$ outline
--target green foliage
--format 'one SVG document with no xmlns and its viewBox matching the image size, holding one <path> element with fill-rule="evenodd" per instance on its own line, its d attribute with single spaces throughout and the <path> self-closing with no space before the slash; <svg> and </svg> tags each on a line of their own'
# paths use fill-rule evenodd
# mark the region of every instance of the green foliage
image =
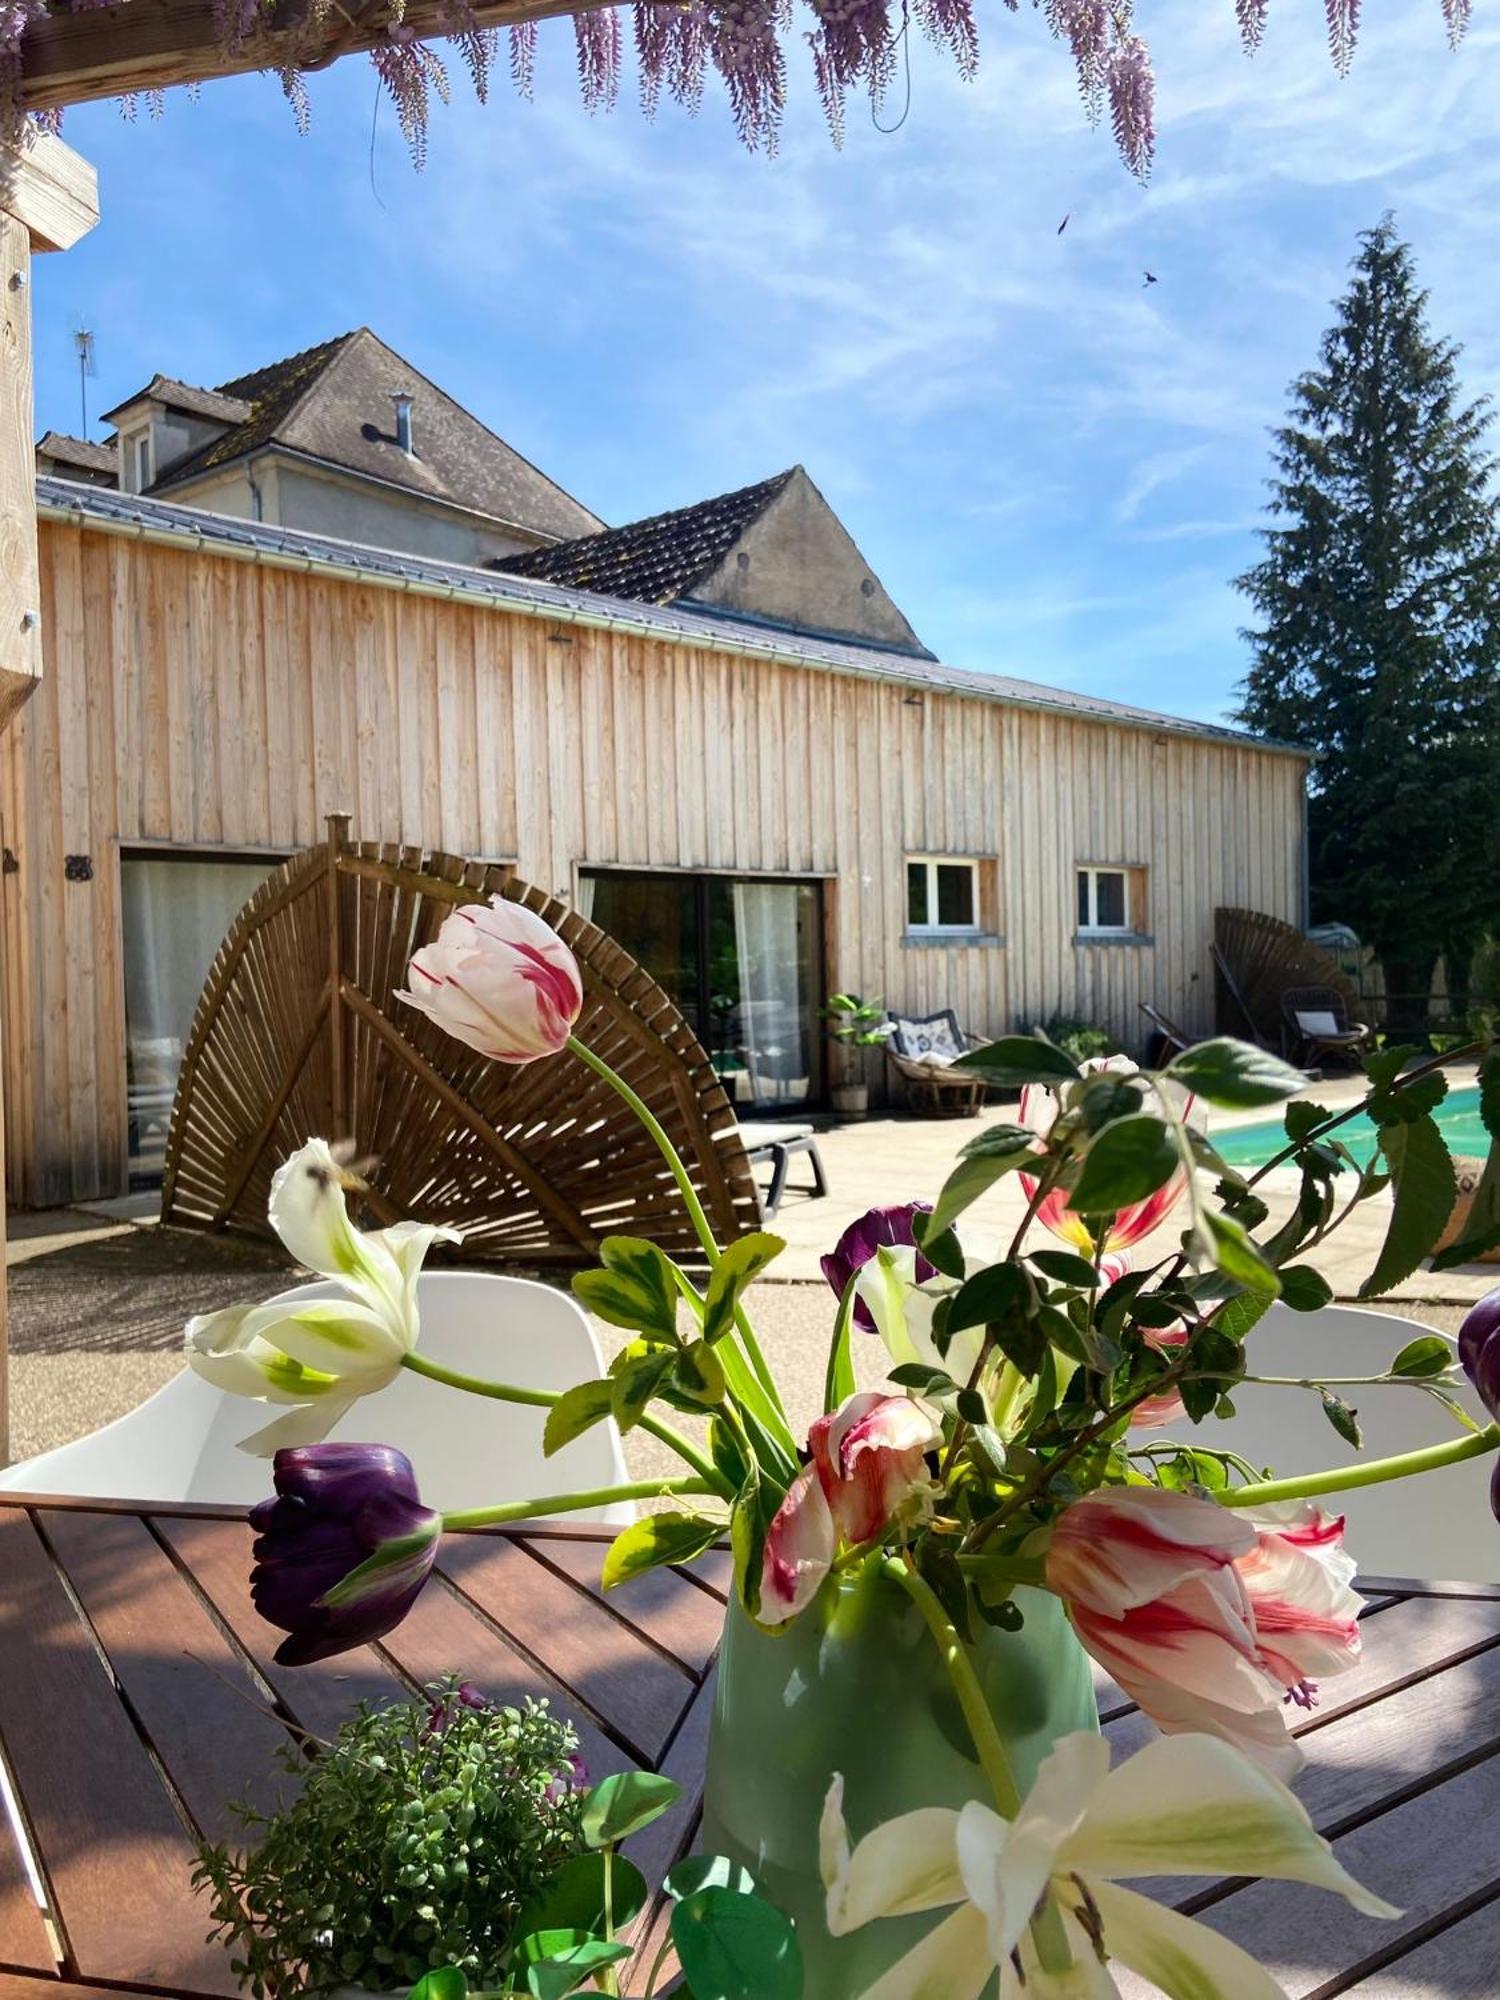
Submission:
<svg viewBox="0 0 1500 2000">
<path fill-rule="evenodd" d="M 1077 1064 L 1051 1042 L 1040 1036 L 1007 1036 L 958 1057 L 952 1067 L 974 1072 L 998 1087 L 1019 1089 L 1030 1083 L 1052 1084 L 1077 1080 L 1080 1072 Z"/>
<path fill-rule="evenodd" d="M 1425 1114 L 1409 1122 L 1398 1122 L 1381 1127 L 1380 1144 L 1389 1168 L 1394 1194 L 1391 1223 L 1375 1267 L 1359 1288 L 1359 1297 L 1377 1296 L 1409 1277 L 1430 1249 L 1451 1215 L 1456 1193 L 1456 1177 L 1448 1149 L 1435 1122 Z"/>
<path fill-rule="evenodd" d="M 1201 1042 L 1173 1059 L 1166 1073 L 1211 1105 L 1232 1109 L 1251 1108 L 1282 1101 L 1305 1087 L 1307 1076 L 1270 1052 L 1224 1036 Z"/>
<path fill-rule="evenodd" d="M 1180 1161 L 1178 1143 L 1171 1128 L 1159 1118 L 1140 1113 L 1108 1125 L 1091 1141 L 1078 1179 L 1069 1194 L 1068 1207 L 1084 1216 L 1104 1216 L 1149 1198 L 1178 1172 Z"/>
<path fill-rule="evenodd" d="M 1077 1017 L 1055 1014 L 1045 1023 L 1044 1032 L 1076 1065 L 1121 1053 L 1120 1046 L 1108 1031 Z"/>
<path fill-rule="evenodd" d="M 694 2000 L 803 2000 L 803 1971 L 800 1949 L 793 1926 L 785 1916 L 758 1896 L 739 1893 L 733 1886 L 707 1886 L 673 1903 L 670 1934 Z"/>
<path fill-rule="evenodd" d="M 656 1567 L 690 1561 L 707 1549 L 723 1533 L 723 1523 L 683 1513 L 661 1512 L 650 1514 L 620 1532 L 609 1549 L 602 1567 L 601 1587 L 610 1589 Z"/>
<path fill-rule="evenodd" d="M 821 1018 L 828 1024 L 827 1032 L 830 1039 L 851 1047 L 882 1046 L 891 1033 L 880 998 L 868 1001 L 853 993 L 836 993 L 821 1011 Z"/>
<path fill-rule="evenodd" d="M 1257 614 L 1240 719 L 1265 734 L 1314 747 L 1309 822 L 1314 918 L 1347 921 L 1376 949 L 1390 994 L 1426 996 L 1438 954 L 1463 963 L 1494 915 L 1493 884 L 1500 830 L 1492 805 L 1500 789 L 1500 547 L 1487 404 L 1462 402 L 1455 344 L 1430 334 L 1411 255 L 1388 218 L 1362 237 L 1352 279 L 1314 369 L 1293 384 L 1289 422 L 1274 435 L 1273 524 L 1260 563 L 1238 581 Z"/>
<path fill-rule="evenodd" d="M 731 1244 L 722 1254 L 710 1277 L 705 1297 L 704 1338 L 710 1343 L 720 1340 L 731 1329 L 744 1290 L 785 1248 L 785 1240 L 765 1232 L 751 1232 Z"/>
<path fill-rule="evenodd" d="M 924 1238 L 944 1234 L 968 1207 L 1006 1174 L 1037 1162 L 1035 1155 L 1036 1136 L 1029 1128 L 1011 1123 L 994 1125 L 962 1147 L 958 1164 L 947 1179 L 930 1216 L 923 1225 Z"/>
<path fill-rule="evenodd" d="M 428 1690 L 431 1700 L 362 1707 L 313 1762 L 288 1747 L 282 1762 L 296 1790 L 288 1805 L 268 1816 L 244 1806 L 238 1810 L 248 1836 L 243 1852 L 227 1844 L 202 1848 L 194 1882 L 209 1891 L 215 1936 L 228 1943 L 233 1971 L 256 1999 L 356 1984 L 387 1991 L 454 1967 L 476 1988 L 501 1984 L 520 1910 L 583 1845 L 580 1797 L 571 1784 L 577 1734 L 542 1703 L 473 1709 L 458 1699 L 452 1679 Z M 453 2000 L 445 1986 L 423 2000 Z"/>
</svg>

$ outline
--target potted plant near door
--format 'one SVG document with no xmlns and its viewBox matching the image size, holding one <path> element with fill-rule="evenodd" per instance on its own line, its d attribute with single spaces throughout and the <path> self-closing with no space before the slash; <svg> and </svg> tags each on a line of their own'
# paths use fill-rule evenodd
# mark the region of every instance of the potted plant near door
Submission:
<svg viewBox="0 0 1500 2000">
<path fill-rule="evenodd" d="M 841 1076 L 832 1085 L 831 1093 L 834 1110 L 851 1118 L 863 1118 L 868 1112 L 868 1083 L 863 1072 L 863 1057 L 857 1051 L 883 1045 L 891 1031 L 879 999 L 868 1001 L 853 993 L 836 993 L 822 1011 L 829 1039 L 842 1047 Z"/>
</svg>

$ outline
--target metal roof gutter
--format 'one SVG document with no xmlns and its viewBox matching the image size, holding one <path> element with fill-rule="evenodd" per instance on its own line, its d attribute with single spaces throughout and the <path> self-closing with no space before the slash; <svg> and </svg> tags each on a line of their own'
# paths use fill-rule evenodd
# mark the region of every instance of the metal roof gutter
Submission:
<svg viewBox="0 0 1500 2000">
<path fill-rule="evenodd" d="M 562 588 L 542 580 L 506 578 L 503 572 L 474 572 L 472 583 L 397 564 L 421 564 L 424 559 L 370 548 L 371 562 L 343 561 L 327 552 L 268 546 L 253 539 L 255 532 L 294 535 L 300 532 L 184 508 L 146 496 L 146 504 L 222 524 L 217 532 L 186 519 L 163 525 L 105 510 L 136 498 L 106 489 L 79 487 L 80 500 L 58 498 L 42 488 L 71 483 L 45 477 L 38 479 L 37 516 L 176 550 L 191 549 L 296 573 L 318 574 L 447 602 L 468 602 L 501 612 L 588 629 L 673 640 L 699 650 L 819 670 L 959 699 L 970 698 L 1046 715 L 1217 744 L 1222 748 L 1289 756 L 1311 763 L 1316 753 L 1305 747 L 1175 717 L 1092 708 L 999 683 L 991 690 L 980 675 L 946 678 L 941 668 L 901 672 L 897 656 L 874 654 L 857 660 L 791 644 L 777 644 L 768 630 L 764 638 L 731 634 L 693 613 L 634 616 L 601 597 L 589 603 L 529 596 Z M 527 592 L 505 590 L 506 584 L 526 583 Z M 361 546 L 350 543 L 351 558 Z"/>
</svg>

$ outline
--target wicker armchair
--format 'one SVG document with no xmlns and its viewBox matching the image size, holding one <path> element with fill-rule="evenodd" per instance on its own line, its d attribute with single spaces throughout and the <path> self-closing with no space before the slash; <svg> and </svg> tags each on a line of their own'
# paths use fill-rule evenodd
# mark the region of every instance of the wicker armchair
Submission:
<svg viewBox="0 0 1500 2000">
<path fill-rule="evenodd" d="M 1306 1063 L 1330 1054 L 1355 1055 L 1372 1038 L 1369 1026 L 1351 1020 L 1344 995 L 1335 988 L 1321 986 L 1289 987 L 1280 996 L 1285 1051 L 1289 1058 Z"/>
<path fill-rule="evenodd" d="M 960 1028 L 954 1010 L 947 1009 L 926 1017 L 908 1017 L 889 1011 L 890 1032 L 885 1045 L 889 1061 L 905 1083 L 911 1108 L 935 1115 L 967 1115 L 980 1110 L 988 1087 L 984 1080 L 967 1071 L 951 1068 L 956 1057 L 984 1043 Z"/>
</svg>

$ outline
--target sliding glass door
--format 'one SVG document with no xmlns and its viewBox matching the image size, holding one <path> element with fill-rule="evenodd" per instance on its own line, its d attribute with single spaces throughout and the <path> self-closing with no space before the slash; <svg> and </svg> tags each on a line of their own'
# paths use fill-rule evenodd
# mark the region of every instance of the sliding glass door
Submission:
<svg viewBox="0 0 1500 2000">
<path fill-rule="evenodd" d="M 822 1095 L 822 1067 L 817 1012 L 822 999 L 821 897 L 817 883 L 775 879 L 585 869 L 580 881 L 580 911 L 630 951 L 676 1002 L 703 1044 L 732 1099 L 744 1110 L 771 1112 L 803 1106 Z"/>
<path fill-rule="evenodd" d="M 127 1126 L 131 1187 L 150 1187 L 160 1183 L 173 1095 L 195 1009 L 218 947 L 242 905 L 277 863 L 268 859 L 184 854 L 122 855 L 121 876 L 127 1070 Z"/>
</svg>

